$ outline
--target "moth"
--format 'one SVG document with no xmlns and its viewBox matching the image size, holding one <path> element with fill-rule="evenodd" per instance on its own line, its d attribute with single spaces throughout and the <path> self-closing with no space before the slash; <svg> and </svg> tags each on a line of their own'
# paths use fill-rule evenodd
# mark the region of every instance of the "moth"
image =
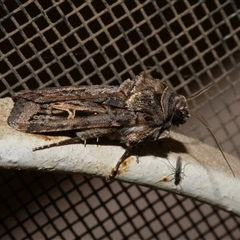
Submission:
<svg viewBox="0 0 240 240">
<path fill-rule="evenodd" d="M 128 156 L 133 147 L 141 143 L 148 141 L 154 141 L 168 137 L 172 126 L 178 126 L 185 123 L 191 115 L 187 105 L 187 99 L 183 96 L 176 93 L 164 82 L 158 79 L 153 78 L 143 73 L 141 73 L 132 80 L 128 79 L 119 86 L 75 86 L 51 88 L 32 90 L 23 90 L 14 94 L 13 98 L 15 103 L 8 119 L 8 124 L 15 129 L 21 131 L 28 133 L 40 133 L 70 131 L 74 131 L 77 135 L 70 139 L 47 145 L 33 149 L 33 151 L 44 149 L 57 146 L 80 142 L 86 143 L 87 139 L 98 138 L 105 136 L 111 139 L 116 139 L 126 146 L 125 151 L 111 172 L 107 179 L 111 179 L 116 176 L 120 166 Z M 226 161 L 227 161 L 221 149 L 220 149 Z"/>
</svg>

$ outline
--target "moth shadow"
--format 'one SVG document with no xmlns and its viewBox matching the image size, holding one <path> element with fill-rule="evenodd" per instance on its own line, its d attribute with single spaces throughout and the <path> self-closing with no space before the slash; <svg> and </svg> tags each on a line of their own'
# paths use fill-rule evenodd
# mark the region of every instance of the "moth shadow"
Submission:
<svg viewBox="0 0 240 240">
<path fill-rule="evenodd" d="M 165 138 L 157 141 L 145 142 L 140 144 L 136 146 L 131 150 L 129 155 L 134 155 L 139 157 L 144 156 L 154 156 L 163 158 L 167 158 L 170 152 L 181 153 L 187 153 L 187 150 L 184 145 L 180 142 L 170 137 L 171 138 Z M 127 148 L 124 144 L 120 144 L 118 140 L 108 139 L 110 138 L 105 137 L 101 137 L 98 142 L 96 139 L 88 139 L 86 143 L 88 145 L 96 145 L 96 144 L 108 146 L 121 146 L 125 149 L 128 149 Z M 60 135 L 58 131 L 57 135 L 56 133 L 47 134 L 50 136 L 59 136 L 59 135 L 73 138 L 76 134 L 69 132 L 67 133 L 62 131 Z M 71 144 L 72 143 L 68 143 L 67 145 Z M 81 143 L 84 144 L 84 142 Z"/>
<path fill-rule="evenodd" d="M 144 143 L 142 147 L 139 151 L 139 157 L 144 156 L 148 156 L 150 155 L 163 158 L 167 158 L 170 152 L 171 153 L 187 153 L 187 150 L 183 143 L 180 142 L 172 138 L 165 138 L 167 139 L 162 139 L 158 141 Z"/>
<path fill-rule="evenodd" d="M 156 141 L 149 142 L 145 142 L 134 147 L 131 151 L 129 155 L 134 155 L 139 157 L 144 156 L 154 156 L 163 158 L 167 158 L 169 154 L 170 153 L 174 152 L 175 153 L 187 153 L 187 150 L 183 143 L 174 139 L 170 137 L 171 138 L 167 138 Z M 111 140 L 108 139 L 104 137 L 99 140 L 99 144 L 101 145 L 116 146 L 120 146 L 119 141 Z M 91 139 L 86 143 L 91 144 L 96 144 L 96 140 Z M 127 149 L 128 148 L 124 145 L 121 146 L 125 149 Z"/>
</svg>

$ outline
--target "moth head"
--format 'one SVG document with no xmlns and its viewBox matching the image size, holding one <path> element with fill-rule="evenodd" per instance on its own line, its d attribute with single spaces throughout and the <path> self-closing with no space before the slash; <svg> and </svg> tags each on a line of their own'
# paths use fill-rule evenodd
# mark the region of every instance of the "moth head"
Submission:
<svg viewBox="0 0 240 240">
<path fill-rule="evenodd" d="M 175 107 L 173 113 L 171 117 L 172 118 L 171 121 L 173 125 L 178 125 L 183 124 L 187 121 L 190 116 L 190 114 L 188 108 L 187 101 L 185 97 L 181 95 L 176 95 L 175 98 Z"/>
</svg>

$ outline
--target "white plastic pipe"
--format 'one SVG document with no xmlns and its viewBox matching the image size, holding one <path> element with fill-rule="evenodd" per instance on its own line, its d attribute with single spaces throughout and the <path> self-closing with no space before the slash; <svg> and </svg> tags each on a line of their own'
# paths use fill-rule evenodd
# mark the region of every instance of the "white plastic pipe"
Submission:
<svg viewBox="0 0 240 240">
<path fill-rule="evenodd" d="M 157 142 L 146 143 L 141 150 L 139 156 L 139 163 L 134 155 L 125 160 L 121 167 L 116 179 L 136 184 L 144 185 L 153 188 L 157 188 L 187 196 L 200 201 L 205 202 L 240 216 L 240 161 L 237 159 L 227 154 L 226 155 L 234 172 L 237 177 L 234 178 L 224 159 L 219 150 L 208 146 L 194 139 L 172 132 L 169 139 L 164 139 Z M 85 148 L 83 144 L 75 144 L 64 146 L 60 146 L 48 149 L 32 152 L 32 148 L 63 140 L 63 137 L 51 137 L 46 135 L 22 133 L 13 129 L 7 125 L 7 119 L 13 106 L 13 102 L 10 98 L 0 99 L 0 168 L 8 169 L 29 170 L 53 171 L 76 174 L 85 174 L 98 177 L 107 177 L 124 151 L 122 145 L 101 145 L 101 138 L 98 144 L 88 144 Z M 175 167 L 178 157 L 182 158 L 183 165 L 184 169 L 182 175 L 182 179 L 179 185 L 175 185 L 171 168 L 170 163 Z"/>
</svg>

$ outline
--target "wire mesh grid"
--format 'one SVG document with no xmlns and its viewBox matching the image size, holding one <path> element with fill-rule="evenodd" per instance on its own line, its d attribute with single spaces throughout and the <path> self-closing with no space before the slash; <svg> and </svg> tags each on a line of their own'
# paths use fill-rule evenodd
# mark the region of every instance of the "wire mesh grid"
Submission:
<svg viewBox="0 0 240 240">
<path fill-rule="evenodd" d="M 195 93 L 211 83 L 216 83 L 212 90 L 190 103 L 191 109 L 203 116 L 210 125 L 214 126 L 214 130 L 224 150 L 238 157 L 240 138 L 239 134 L 240 124 L 239 114 L 240 16 L 240 3 L 236 1 L 217 0 L 211 1 L 109 1 L 22 1 L 0 1 L 0 33 L 1 69 L 0 96 L 4 97 L 22 89 L 33 89 L 41 87 L 89 84 L 118 84 L 128 78 L 132 78 L 142 71 L 148 72 L 154 77 L 167 81 L 176 91 L 187 96 Z M 206 204 L 165 192 L 119 182 L 107 183 L 101 179 L 48 173 L 11 171 L 1 170 L 1 193 L 0 208 L 1 216 L 0 239 L 102 239 L 123 238 L 152 239 L 156 238 L 167 239 L 237 239 L 240 235 L 240 219 Z M 208 133 L 196 121 L 190 120 L 180 131 L 209 143 L 213 144 Z"/>
</svg>

